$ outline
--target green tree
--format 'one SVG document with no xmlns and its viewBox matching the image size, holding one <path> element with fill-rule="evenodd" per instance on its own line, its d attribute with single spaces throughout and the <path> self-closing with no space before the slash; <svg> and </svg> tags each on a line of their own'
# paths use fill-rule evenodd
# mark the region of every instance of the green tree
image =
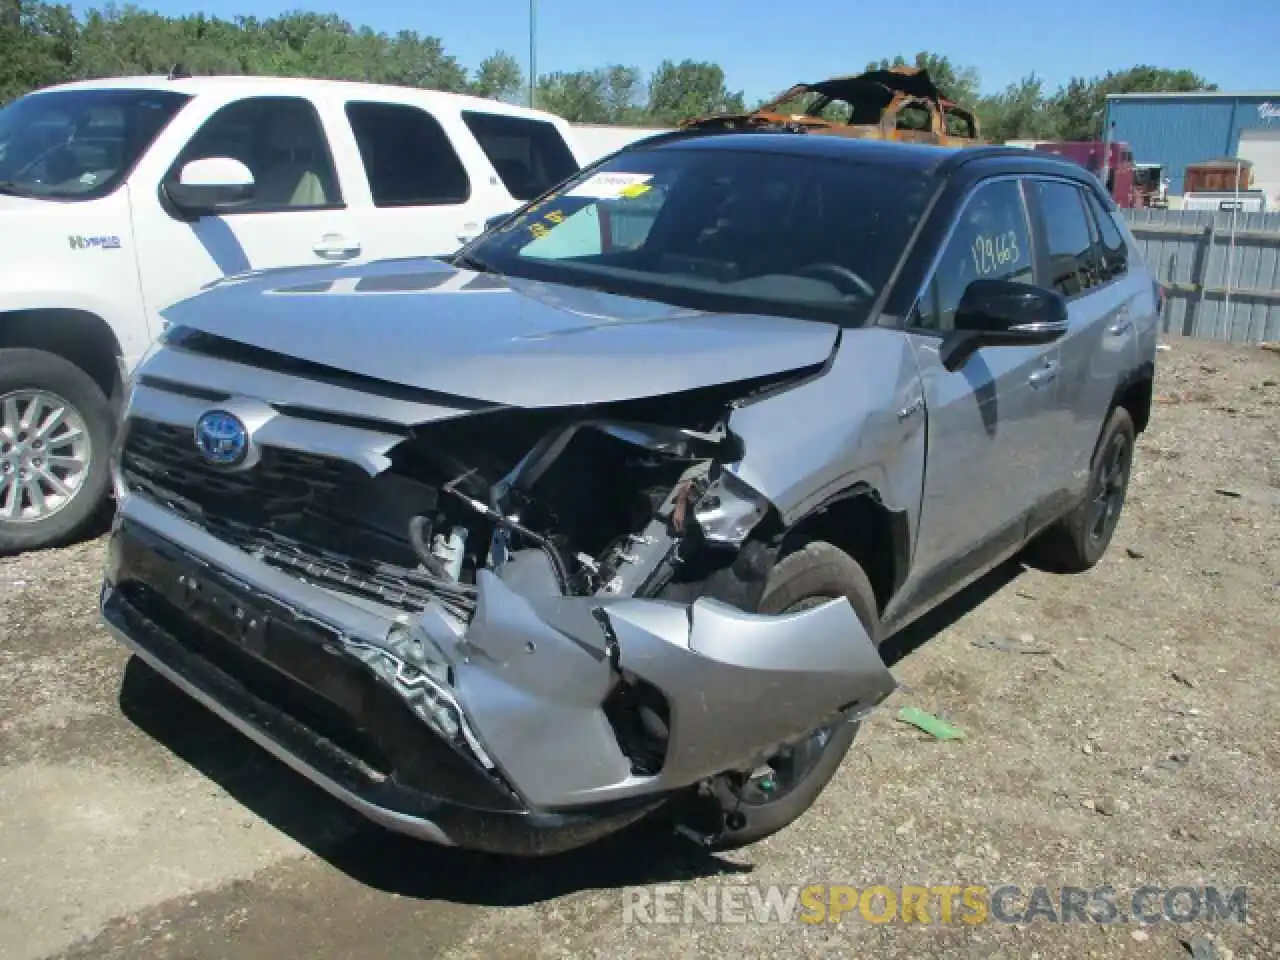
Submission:
<svg viewBox="0 0 1280 960">
<path fill-rule="evenodd" d="M 999 93 L 980 100 L 977 108 L 983 139 L 999 142 L 1011 139 L 1053 139 L 1057 137 L 1056 117 L 1046 109 L 1042 80 L 1033 73 L 1018 82 L 1011 84 Z"/>
<path fill-rule="evenodd" d="M 603 71 L 575 71 L 571 72 L 555 72 L 538 77 L 536 104 L 538 108 L 561 116 L 570 122 L 587 123 L 606 123 L 610 117 Z"/>
<path fill-rule="evenodd" d="M 646 118 L 646 111 L 642 102 L 645 94 L 645 85 L 642 71 L 635 67 L 614 64 L 604 68 L 604 97 L 610 124 L 642 124 Z"/>
<path fill-rule="evenodd" d="M 1105 75 L 1089 80 L 1074 78 L 1054 95 L 1046 107 L 1058 117 L 1056 123 L 1063 140 L 1096 140 L 1102 138 L 1107 94 L 1150 92 L 1189 92 L 1205 90 L 1216 90 L 1217 86 L 1190 70 L 1174 70 L 1145 65 L 1139 65 L 1122 71 L 1108 71 Z"/>
<path fill-rule="evenodd" d="M 619 65 L 613 65 L 590 71 L 558 72 L 541 76 L 538 81 L 536 106 L 557 114 L 572 122 L 611 124 L 640 124 L 648 119 L 640 101 L 643 94 L 643 75 L 638 68 Z"/>
<path fill-rule="evenodd" d="M 79 42 L 79 28 L 70 6 L 39 3 L 19 3 L 12 0 L 4 0 L 3 14 L 0 18 L 0 105 L 35 88 L 74 78 Z"/>
<path fill-rule="evenodd" d="M 739 112 L 745 109 L 742 91 L 731 92 L 726 88 L 723 70 L 718 64 L 686 60 L 678 64 L 670 60 L 664 60 L 652 76 L 649 86 L 648 113 L 651 121 L 665 125 L 674 125 L 685 119 L 696 115 L 719 112 Z"/>
<path fill-rule="evenodd" d="M 514 56 L 501 50 L 482 61 L 470 86 L 470 92 L 478 96 L 511 102 L 524 99 L 524 76 L 519 63 Z"/>
</svg>

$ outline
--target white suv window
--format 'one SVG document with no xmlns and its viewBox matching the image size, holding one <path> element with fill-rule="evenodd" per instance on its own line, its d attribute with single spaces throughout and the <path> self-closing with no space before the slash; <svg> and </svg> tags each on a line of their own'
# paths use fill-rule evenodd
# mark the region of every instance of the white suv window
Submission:
<svg viewBox="0 0 1280 960">
<path fill-rule="evenodd" d="M 182 153 L 168 176 L 175 180 L 186 163 L 202 158 L 229 157 L 243 162 L 253 174 L 255 183 L 254 198 L 231 213 L 236 214 L 268 211 L 335 208 L 343 203 L 329 148 L 317 112 L 309 100 L 293 97 L 263 97 L 241 100 L 218 109 L 200 128 Z"/>
<path fill-rule="evenodd" d="M 448 136 L 435 117 L 420 108 L 404 105 L 370 102 L 351 102 L 345 107 L 363 162 L 375 207 L 452 205 L 465 203 L 470 197 L 471 188 L 469 177 Z"/>
<path fill-rule="evenodd" d="M 578 164 L 557 128 L 552 123 L 519 117 L 463 110 L 462 117 L 513 198 L 522 201 L 532 200 L 577 172 Z"/>
</svg>

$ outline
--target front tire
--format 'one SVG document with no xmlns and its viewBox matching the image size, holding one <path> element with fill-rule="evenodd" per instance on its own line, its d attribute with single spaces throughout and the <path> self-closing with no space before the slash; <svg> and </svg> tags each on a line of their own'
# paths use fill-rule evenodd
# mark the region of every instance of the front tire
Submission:
<svg viewBox="0 0 1280 960">
<path fill-rule="evenodd" d="M 109 457 L 114 420 L 110 403 L 97 383 L 78 367 L 57 355 L 33 349 L 0 349 L 0 555 L 62 544 L 83 532 L 105 502 L 109 480 Z"/>
<path fill-rule="evenodd" d="M 749 845 L 784 829 L 806 812 L 830 782 L 852 745 L 861 722 L 842 722 L 820 729 L 790 748 L 790 755 L 771 758 L 765 778 L 772 781 L 767 785 L 755 774 L 747 778 L 725 774 L 712 782 L 712 795 L 719 804 L 726 826 L 712 848 L 726 850 Z M 757 611 L 777 614 L 794 611 L 842 597 L 848 599 L 874 644 L 880 642 L 880 623 L 874 591 L 864 571 L 854 559 L 828 542 L 813 541 L 777 562 L 768 579 Z"/>
<path fill-rule="evenodd" d="M 1028 552 L 1030 561 L 1048 571 L 1064 573 L 1079 573 L 1087 571 L 1097 564 L 1108 548 L 1119 520 L 1126 499 L 1136 441 L 1136 431 L 1131 415 L 1124 407 L 1116 407 L 1105 425 L 1092 461 L 1088 493 L 1084 501 L 1037 537 Z"/>
</svg>

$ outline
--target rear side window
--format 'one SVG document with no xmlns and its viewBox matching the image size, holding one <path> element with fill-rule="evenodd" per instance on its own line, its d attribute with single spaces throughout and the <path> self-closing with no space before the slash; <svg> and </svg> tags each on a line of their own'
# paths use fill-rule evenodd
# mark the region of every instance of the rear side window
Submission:
<svg viewBox="0 0 1280 960">
<path fill-rule="evenodd" d="M 1093 287 L 1092 268 L 1092 237 L 1081 192 L 1077 187 L 1067 182 L 1038 180 L 1031 182 L 1037 197 L 1037 205 L 1043 225 L 1047 245 L 1049 276 L 1052 287 L 1065 297 L 1072 297 Z"/>
<path fill-rule="evenodd" d="M 1098 255 L 1096 259 L 1103 282 L 1122 276 L 1128 269 L 1128 248 L 1112 216 L 1102 205 L 1094 193 L 1086 191 L 1087 203 L 1091 210 L 1098 229 L 1100 241 Z"/>
<path fill-rule="evenodd" d="M 351 101 L 345 108 L 354 133 L 371 190 L 374 204 L 379 207 L 451 205 L 465 203 L 470 197 L 470 182 L 465 168 L 443 128 L 435 118 L 420 108 L 405 105 Z"/>
<path fill-rule="evenodd" d="M 532 200 L 578 171 L 578 164 L 558 130 L 552 123 L 524 118 L 468 111 L 463 111 L 462 117 L 513 198 L 522 201 Z"/>
</svg>

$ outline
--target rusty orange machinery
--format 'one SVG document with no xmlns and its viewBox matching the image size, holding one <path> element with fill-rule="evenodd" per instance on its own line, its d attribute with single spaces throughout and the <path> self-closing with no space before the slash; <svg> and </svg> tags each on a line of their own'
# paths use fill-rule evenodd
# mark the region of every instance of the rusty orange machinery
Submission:
<svg viewBox="0 0 1280 960">
<path fill-rule="evenodd" d="M 751 112 L 710 114 L 687 119 L 679 125 L 687 129 L 745 129 L 776 128 L 839 136 L 961 146 L 984 143 L 977 115 L 943 96 L 924 69 L 906 66 L 872 70 L 857 75 L 795 85 L 772 101 Z"/>
</svg>

